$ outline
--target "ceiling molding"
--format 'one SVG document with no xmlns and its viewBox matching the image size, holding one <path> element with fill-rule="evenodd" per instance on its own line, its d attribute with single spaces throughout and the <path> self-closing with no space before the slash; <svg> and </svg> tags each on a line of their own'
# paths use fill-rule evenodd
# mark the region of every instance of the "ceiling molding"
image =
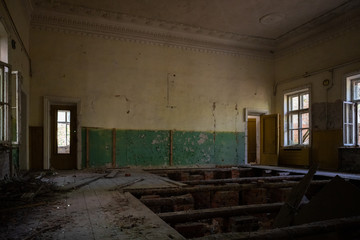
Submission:
<svg viewBox="0 0 360 240">
<path fill-rule="evenodd" d="M 57 1 L 41 0 L 32 0 L 33 10 L 31 24 L 33 28 L 51 31 L 60 31 L 65 33 L 78 34 L 140 43 L 179 48 L 193 51 L 240 56 L 245 56 L 263 59 L 270 59 L 296 53 L 305 49 L 324 42 L 339 36 L 358 26 L 360 1 L 350 1 L 327 13 L 282 35 L 277 39 L 262 38 L 201 28 L 183 24 L 127 15 L 117 12 L 91 8 Z M 352 14 L 347 13 L 353 9 Z"/>
<path fill-rule="evenodd" d="M 174 46 L 180 48 L 196 50 L 203 52 L 228 54 L 233 55 L 244 55 L 268 58 L 272 58 L 272 51 L 275 47 L 275 41 L 271 39 L 267 39 L 199 28 L 181 24 L 131 16 L 115 12 L 88 8 L 81 6 L 71 5 L 59 3 L 53 4 L 49 1 L 43 0 L 36 0 L 31 22 L 32 26 L 39 29 L 55 30 L 60 30 L 74 33 L 78 31 L 84 34 L 107 38 L 115 39 L 130 40 L 135 42 Z"/>
<path fill-rule="evenodd" d="M 304 26 L 304 28 L 307 28 L 307 31 L 303 31 L 297 35 L 289 36 L 276 40 L 275 58 L 279 58 L 284 56 L 293 55 L 304 50 L 327 42 L 337 38 L 345 35 L 354 30 L 360 30 L 360 9 L 357 8 L 343 15 L 337 17 L 321 24 L 316 27 L 312 28 L 308 26 Z"/>
</svg>

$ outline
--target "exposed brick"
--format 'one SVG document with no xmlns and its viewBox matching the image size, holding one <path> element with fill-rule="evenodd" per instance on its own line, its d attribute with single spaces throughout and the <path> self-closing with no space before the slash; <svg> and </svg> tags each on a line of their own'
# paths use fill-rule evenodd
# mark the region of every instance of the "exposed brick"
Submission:
<svg viewBox="0 0 360 240">
<path fill-rule="evenodd" d="M 210 180 L 214 179 L 214 172 L 212 171 L 205 171 L 204 174 L 204 179 L 206 180 Z"/>
<path fill-rule="evenodd" d="M 239 216 L 237 217 L 233 217 L 229 218 L 228 226 L 227 230 L 230 232 L 246 232 L 255 231 L 259 229 L 259 225 L 258 220 L 256 217 L 252 216 Z"/>
<path fill-rule="evenodd" d="M 254 189 L 250 189 L 242 191 L 242 198 L 243 204 L 258 204 L 267 203 L 267 190 L 264 188 L 252 188 Z"/>
<path fill-rule="evenodd" d="M 190 181 L 203 180 L 204 180 L 204 176 L 202 175 L 190 175 L 189 178 Z"/>
<path fill-rule="evenodd" d="M 194 199 L 195 209 L 202 209 L 211 208 L 211 196 L 210 192 L 194 192 L 196 193 L 192 193 L 192 195 Z"/>
<path fill-rule="evenodd" d="M 207 226 L 205 223 L 194 222 L 192 223 L 176 224 L 174 228 L 182 235 L 186 238 L 191 238 L 200 237 L 204 236 Z"/>
<path fill-rule="evenodd" d="M 218 170 L 214 172 L 214 179 L 224 179 L 231 178 L 231 170 L 221 169 L 222 170 Z"/>
<path fill-rule="evenodd" d="M 181 172 L 181 179 L 179 180 L 184 181 L 189 181 L 189 176 L 191 175 L 187 172 Z"/>
<path fill-rule="evenodd" d="M 212 194 L 211 204 L 211 207 L 214 208 L 230 206 L 235 206 L 239 205 L 239 193 L 236 191 L 218 191 Z"/>
<path fill-rule="evenodd" d="M 239 169 L 232 169 L 231 172 L 231 178 L 239 178 L 240 176 L 240 174 Z"/>
<path fill-rule="evenodd" d="M 270 196 L 271 202 L 285 202 L 290 193 L 292 189 L 293 188 L 278 188 L 274 189 L 270 189 L 267 191 L 270 191 Z"/>
</svg>

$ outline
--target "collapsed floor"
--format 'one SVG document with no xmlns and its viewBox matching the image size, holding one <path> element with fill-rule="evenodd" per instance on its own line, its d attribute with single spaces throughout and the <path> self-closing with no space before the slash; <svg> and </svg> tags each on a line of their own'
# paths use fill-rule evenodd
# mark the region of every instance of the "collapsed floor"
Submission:
<svg viewBox="0 0 360 240">
<path fill-rule="evenodd" d="M 31 173 L 10 181 L 4 182 L 0 185 L 1 197 L 0 239 L 194 239 L 290 239 L 359 239 L 360 213 L 360 191 L 358 187 L 360 175 L 342 174 L 337 178 L 333 173 L 319 172 L 312 177 L 303 170 L 263 167 L 249 167 L 227 166 L 229 167 L 158 169 L 126 169 L 67 171 L 56 172 L 52 171 Z"/>
</svg>

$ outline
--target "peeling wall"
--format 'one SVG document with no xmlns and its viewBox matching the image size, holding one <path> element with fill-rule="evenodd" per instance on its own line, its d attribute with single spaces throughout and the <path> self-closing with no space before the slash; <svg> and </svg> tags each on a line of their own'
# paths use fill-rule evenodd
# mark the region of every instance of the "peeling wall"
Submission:
<svg viewBox="0 0 360 240">
<path fill-rule="evenodd" d="M 200 132 L 172 131 L 172 137 L 170 137 L 170 131 L 136 130 L 131 130 L 88 128 L 82 128 L 82 158 L 82 167 L 112 167 L 114 159 L 115 167 L 128 166 L 170 166 L 203 165 L 210 164 L 227 165 L 244 164 L 244 133 L 218 132 Z M 113 144 L 113 131 L 115 131 L 115 144 Z M 214 141 L 214 134 L 217 135 Z M 115 151 L 112 150 L 115 146 Z M 112 154 L 115 153 L 115 158 Z"/>
<path fill-rule="evenodd" d="M 43 126 L 43 96 L 69 97 L 80 99 L 79 127 L 89 126 L 102 129 L 124 129 L 126 134 L 117 131 L 117 140 L 124 145 L 116 149 L 120 155 L 126 150 L 127 157 L 122 163 L 133 165 L 160 164 L 167 159 L 159 160 L 156 155 L 168 155 L 148 147 L 144 151 L 140 146 L 152 146 L 148 141 L 153 141 L 155 137 L 148 132 L 143 135 L 136 135 L 144 129 L 163 134 L 161 131 L 175 130 L 174 147 L 174 164 L 196 163 L 191 158 L 198 158 L 190 150 L 186 151 L 182 145 L 176 145 L 182 132 L 200 132 L 211 135 L 202 145 L 212 144 L 212 149 L 198 148 L 194 151 L 200 150 L 199 154 L 204 157 L 204 162 L 231 163 L 244 157 L 244 141 L 240 140 L 245 127 L 242 114 L 245 107 L 253 109 L 266 109 L 270 111 L 272 95 L 271 90 L 273 82 L 273 61 L 269 59 L 249 56 L 239 56 L 193 51 L 185 49 L 137 43 L 119 40 L 113 40 L 32 28 L 30 37 L 33 60 L 33 75 L 31 87 L 30 126 Z M 103 165 L 108 162 L 110 149 L 105 149 L 104 156 L 94 165 Z M 223 145 L 229 140 L 221 132 L 229 132 L 234 140 L 228 148 Z M 94 135 L 101 133 L 90 132 Z M 236 137 L 239 145 L 236 145 Z"/>
</svg>

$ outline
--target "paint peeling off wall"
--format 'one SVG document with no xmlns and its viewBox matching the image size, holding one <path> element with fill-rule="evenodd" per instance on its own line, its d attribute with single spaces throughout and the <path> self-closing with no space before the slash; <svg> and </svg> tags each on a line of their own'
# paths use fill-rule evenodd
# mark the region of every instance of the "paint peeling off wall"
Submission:
<svg viewBox="0 0 360 240">
<path fill-rule="evenodd" d="M 199 132 L 173 131 L 172 139 L 170 136 L 170 131 L 140 130 L 115 130 L 115 136 L 113 134 L 114 130 L 93 128 L 82 128 L 82 167 L 112 167 L 114 163 L 116 167 L 127 166 L 167 166 L 171 165 L 171 156 L 174 165 L 181 166 L 187 165 L 224 164 L 237 164 L 244 163 L 244 133 L 222 132 Z M 113 156 L 113 146 L 115 146 L 115 156 Z M 173 146 L 171 151 L 171 145 Z"/>
</svg>

